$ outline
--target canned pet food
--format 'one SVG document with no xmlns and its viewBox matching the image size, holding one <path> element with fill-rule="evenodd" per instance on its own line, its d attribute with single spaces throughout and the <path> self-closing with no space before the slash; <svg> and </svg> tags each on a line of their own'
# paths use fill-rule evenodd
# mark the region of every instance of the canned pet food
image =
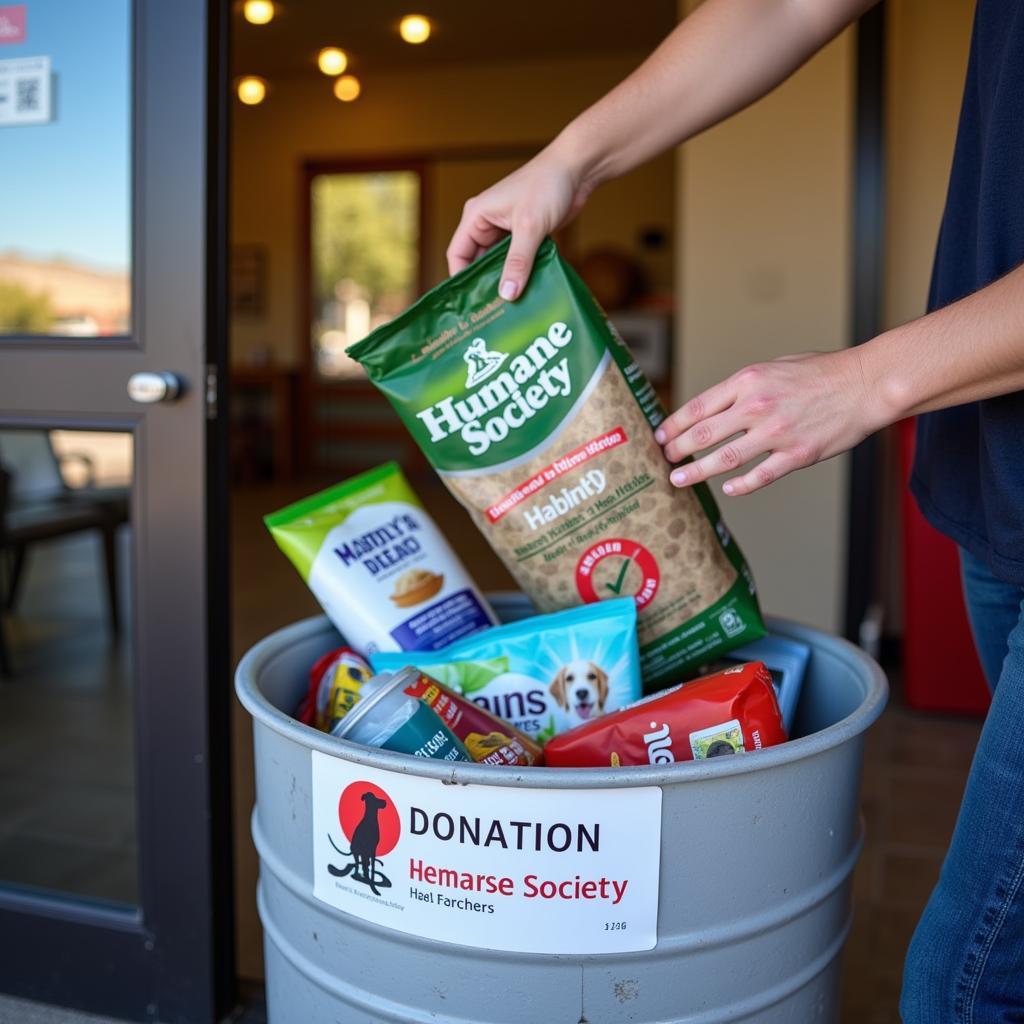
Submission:
<svg viewBox="0 0 1024 1024">
<path fill-rule="evenodd" d="M 461 742 L 428 704 L 404 692 L 403 685 L 409 680 L 400 674 L 381 674 L 368 681 L 356 706 L 337 722 L 332 732 L 334 736 L 367 746 L 376 747 L 420 757 L 451 761 L 468 761 L 472 760 Z"/>
<path fill-rule="evenodd" d="M 510 765 L 525 766 L 540 764 L 542 760 L 541 748 L 514 727 L 471 701 L 455 693 L 433 678 L 410 667 L 395 675 L 406 681 L 404 687 L 405 693 L 418 698 L 432 708 L 464 745 L 471 758 L 478 763 L 500 766 Z"/>
<path fill-rule="evenodd" d="M 364 653 L 380 650 L 431 650 L 494 624 L 498 621 L 451 547 L 427 513 L 395 463 L 388 463 L 298 502 L 264 518 L 277 544 L 293 563 L 337 628 L 352 644 Z"/>
<path fill-rule="evenodd" d="M 334 726 L 358 701 L 362 686 L 374 675 L 370 665 L 352 648 L 343 646 L 329 652 L 316 661 L 311 669 L 309 690 L 296 716 L 300 721 L 329 733 Z"/>
<path fill-rule="evenodd" d="M 785 742 L 787 738 L 770 673 L 762 662 L 751 662 L 675 687 L 556 737 L 545 746 L 545 760 L 550 767 L 588 767 L 662 764 L 749 752 Z"/>
</svg>

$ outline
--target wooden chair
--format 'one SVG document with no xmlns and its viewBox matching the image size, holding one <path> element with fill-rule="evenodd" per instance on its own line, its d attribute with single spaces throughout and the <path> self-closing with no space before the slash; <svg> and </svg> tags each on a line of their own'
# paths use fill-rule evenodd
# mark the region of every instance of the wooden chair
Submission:
<svg viewBox="0 0 1024 1024">
<path fill-rule="evenodd" d="M 3 616 L 15 609 L 26 567 L 30 545 L 87 530 L 96 530 L 102 535 L 109 619 L 113 635 L 118 637 L 120 630 L 117 579 L 116 530 L 129 519 L 129 493 L 127 488 L 98 488 L 92 485 L 90 462 L 86 456 L 74 455 L 61 460 L 54 451 L 47 430 L 0 430 L 0 606 L 0 674 L 11 675 L 12 667 L 4 636 Z M 71 458 L 86 465 L 89 476 L 85 487 L 69 488 L 61 471 L 61 462 Z"/>
</svg>

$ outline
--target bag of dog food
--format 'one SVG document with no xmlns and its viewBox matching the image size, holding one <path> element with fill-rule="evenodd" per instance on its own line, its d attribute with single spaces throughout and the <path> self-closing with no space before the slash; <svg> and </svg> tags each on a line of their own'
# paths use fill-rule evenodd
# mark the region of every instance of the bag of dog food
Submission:
<svg viewBox="0 0 1024 1024">
<path fill-rule="evenodd" d="M 628 595 L 636 599 L 645 687 L 653 690 L 677 680 L 719 654 L 765 635 L 750 573 L 706 485 L 680 490 L 669 484 L 669 467 L 651 431 L 665 417 L 656 393 L 584 285 L 547 239 L 539 250 L 529 283 L 521 299 L 509 304 L 496 294 L 507 241 L 422 297 L 414 306 L 349 350 L 391 402 L 453 494 L 463 503 L 526 593 L 543 612 Z"/>
<path fill-rule="evenodd" d="M 458 558 L 419 501 L 396 463 L 387 463 L 265 517 L 265 522 L 279 547 L 288 556 L 342 635 L 360 651 L 435 649 L 498 621 Z"/>
<path fill-rule="evenodd" d="M 556 767 L 588 767 L 663 764 L 750 752 L 785 742 L 787 738 L 771 676 L 762 662 L 750 662 L 653 695 L 603 719 L 579 727 L 552 740 L 545 749 L 546 764 Z"/>
<path fill-rule="evenodd" d="M 642 692 L 636 630 L 636 603 L 630 599 L 617 599 L 526 619 L 477 633 L 438 651 L 410 653 L 376 652 L 369 657 L 375 672 L 396 671 L 410 664 L 512 725 L 540 745 L 552 736 L 636 700 Z"/>
</svg>

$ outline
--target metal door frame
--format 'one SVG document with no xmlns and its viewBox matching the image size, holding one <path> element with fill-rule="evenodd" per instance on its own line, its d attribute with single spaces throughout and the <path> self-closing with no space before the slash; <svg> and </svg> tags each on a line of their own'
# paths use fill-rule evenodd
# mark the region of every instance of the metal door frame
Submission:
<svg viewBox="0 0 1024 1024">
<path fill-rule="evenodd" d="M 3 424 L 125 429 L 135 432 L 135 470 L 132 502 L 134 595 L 136 787 L 140 883 L 139 907 L 125 910 L 12 887 L 0 888 L 0 934 L 6 937 L 0 965 L 0 990 L 15 995 L 130 1019 L 201 1024 L 218 1019 L 234 1002 L 233 902 L 231 877 L 230 730 L 225 393 L 227 335 L 225 310 L 227 114 L 227 4 L 220 0 L 135 0 L 132 11 L 132 333 L 115 339 L 17 338 L 0 341 L 6 387 Z M 124 389 L 131 372 L 164 369 L 184 373 L 188 390 L 173 407 L 132 405 Z"/>
</svg>

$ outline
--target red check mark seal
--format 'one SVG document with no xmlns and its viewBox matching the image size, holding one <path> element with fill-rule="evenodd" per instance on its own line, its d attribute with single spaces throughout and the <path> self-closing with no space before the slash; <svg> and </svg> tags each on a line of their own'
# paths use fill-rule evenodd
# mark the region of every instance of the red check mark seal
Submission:
<svg viewBox="0 0 1024 1024">
<path fill-rule="evenodd" d="M 589 603 L 618 596 L 634 596 L 639 611 L 655 598 L 660 582 L 660 571 L 654 556 L 648 549 L 634 541 L 622 538 L 610 538 L 591 545 L 581 556 L 577 564 L 575 576 L 577 589 L 583 601 Z M 622 593 L 627 574 L 633 563 L 639 568 L 641 575 L 640 586 L 631 593 Z M 607 575 L 609 581 L 598 587 L 595 582 L 596 569 L 604 561 L 611 559 L 611 573 L 601 573 Z"/>
</svg>

